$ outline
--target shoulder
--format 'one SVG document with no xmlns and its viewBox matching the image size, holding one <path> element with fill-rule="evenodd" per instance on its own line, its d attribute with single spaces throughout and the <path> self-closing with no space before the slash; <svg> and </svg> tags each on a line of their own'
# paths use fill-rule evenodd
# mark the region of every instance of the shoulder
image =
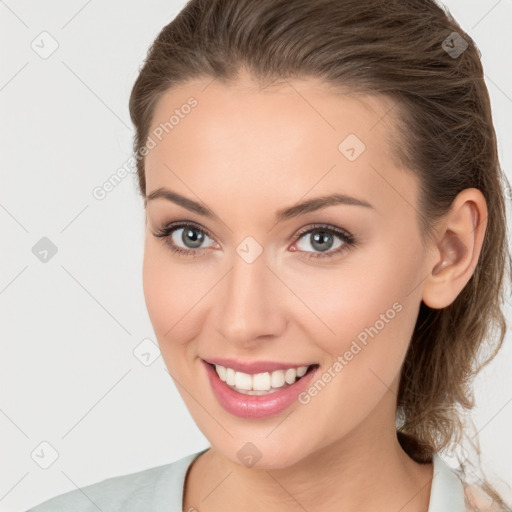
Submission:
<svg viewBox="0 0 512 512">
<path fill-rule="evenodd" d="M 40 504 L 25 512 L 96 512 L 100 511 L 105 512 L 154 512 L 174 509 L 173 504 L 180 504 L 177 510 L 181 510 L 181 504 L 184 480 L 188 468 L 194 459 L 204 451 L 200 451 L 168 464 L 125 475 L 112 477 L 96 483 L 64 493 Z"/>
<path fill-rule="evenodd" d="M 485 490 L 481 486 L 472 484 L 465 484 L 464 487 L 465 503 L 467 512 L 510 512 L 511 510 L 509 506 L 505 503 L 501 503 L 496 500 Z"/>
<path fill-rule="evenodd" d="M 431 499 L 431 505 L 429 510 L 434 512 L 447 510 L 454 512 L 512 512 L 507 504 L 498 500 L 502 499 L 497 495 L 493 498 L 482 486 L 468 483 L 464 478 L 464 475 L 458 470 L 454 470 L 445 463 L 439 454 L 434 454 L 433 458 L 434 466 L 434 473 L 432 482 Z"/>
</svg>

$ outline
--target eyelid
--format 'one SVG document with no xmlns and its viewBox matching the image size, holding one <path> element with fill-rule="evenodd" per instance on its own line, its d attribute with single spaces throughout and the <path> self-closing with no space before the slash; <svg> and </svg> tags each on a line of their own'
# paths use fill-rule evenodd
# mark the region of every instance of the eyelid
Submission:
<svg viewBox="0 0 512 512">
<path fill-rule="evenodd" d="M 207 235 L 207 236 L 213 240 L 214 238 L 209 230 L 198 223 L 194 221 L 186 220 L 177 220 L 179 221 L 174 221 L 167 223 L 161 228 L 156 231 L 162 234 L 165 232 L 171 232 L 169 231 L 182 228 L 191 227 L 200 231 Z"/>
<path fill-rule="evenodd" d="M 346 240 L 355 243 L 355 239 L 351 233 L 344 229 L 327 223 L 315 223 L 305 227 L 298 231 L 294 238 L 299 239 L 304 235 L 312 231 L 323 229 L 327 231 L 331 231 L 343 238 L 348 239 Z"/>
</svg>

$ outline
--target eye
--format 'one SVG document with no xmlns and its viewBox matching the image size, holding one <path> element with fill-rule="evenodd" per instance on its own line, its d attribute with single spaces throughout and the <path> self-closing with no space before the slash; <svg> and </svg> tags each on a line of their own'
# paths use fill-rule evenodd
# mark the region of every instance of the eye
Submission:
<svg viewBox="0 0 512 512">
<path fill-rule="evenodd" d="M 294 245 L 290 250 L 302 252 L 307 258 L 322 258 L 335 256 L 356 245 L 357 241 L 348 231 L 332 226 L 324 224 L 317 224 L 299 232 Z M 190 221 L 180 221 L 166 225 L 153 235 L 158 238 L 162 238 L 172 252 L 186 256 L 200 256 L 204 249 L 219 246 L 213 239 L 209 231 Z M 204 243 L 210 240 L 210 244 L 204 247 Z M 309 251 L 308 246 L 314 249 Z"/>
<path fill-rule="evenodd" d="M 209 239 L 215 246 L 215 242 L 211 238 L 209 232 L 188 220 L 187 222 L 175 222 L 165 226 L 154 234 L 155 237 L 164 239 L 166 245 L 170 248 L 172 252 L 188 256 L 197 256 L 207 247 L 200 247 Z"/>
<path fill-rule="evenodd" d="M 333 226 L 321 224 L 308 227 L 307 231 L 302 230 L 298 235 L 296 245 L 300 251 L 308 253 L 304 256 L 311 258 L 319 258 L 332 257 L 341 253 L 356 245 L 356 240 L 349 232 Z M 298 250 L 292 246 L 292 251 Z"/>
</svg>

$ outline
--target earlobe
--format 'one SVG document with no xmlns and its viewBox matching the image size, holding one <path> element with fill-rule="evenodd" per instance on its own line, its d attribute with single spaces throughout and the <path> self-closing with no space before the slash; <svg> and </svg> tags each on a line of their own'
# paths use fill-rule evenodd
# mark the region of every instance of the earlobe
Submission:
<svg viewBox="0 0 512 512">
<path fill-rule="evenodd" d="M 430 259 L 429 264 L 429 276 L 424 282 L 422 301 L 428 306 L 434 309 L 440 309 L 448 306 L 454 301 L 470 279 L 477 264 L 481 250 L 487 223 L 487 209 L 484 196 L 478 189 L 470 188 L 461 192 L 454 201 L 451 209 L 443 222 L 436 247 L 434 260 Z"/>
</svg>

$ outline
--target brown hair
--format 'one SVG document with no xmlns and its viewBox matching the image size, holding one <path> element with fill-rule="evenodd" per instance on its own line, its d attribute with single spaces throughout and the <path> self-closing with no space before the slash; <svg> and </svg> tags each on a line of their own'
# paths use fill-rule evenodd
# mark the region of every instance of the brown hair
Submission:
<svg viewBox="0 0 512 512">
<path fill-rule="evenodd" d="M 499 164 L 489 96 L 484 80 L 479 51 L 475 43 L 461 28 L 446 9 L 428 0 L 190 0 L 170 24 L 163 28 L 152 45 L 132 91 L 129 104 L 131 118 L 136 130 L 134 141 L 139 191 L 146 195 L 143 152 L 156 103 L 164 92 L 173 86 L 203 77 L 235 82 L 241 70 L 248 70 L 262 86 L 280 79 L 316 77 L 340 89 L 387 97 L 393 101 L 398 133 L 392 142 L 394 156 L 404 169 L 417 174 L 420 184 L 420 218 L 425 242 L 430 241 L 436 219 L 448 212 L 456 194 L 467 188 L 477 188 L 484 194 L 488 209 L 488 224 L 480 257 L 472 277 L 453 303 L 438 311 L 421 304 L 413 336 L 402 369 L 396 408 L 403 422 L 397 427 L 399 441 L 412 458 L 420 462 L 431 461 L 432 454 L 461 439 L 463 432 L 462 412 L 473 407 L 474 399 L 469 384 L 476 373 L 495 356 L 503 342 L 507 325 L 502 310 L 505 281 L 512 272 L 510 253 L 506 243 L 506 201 L 503 190 L 506 179 Z"/>
</svg>

